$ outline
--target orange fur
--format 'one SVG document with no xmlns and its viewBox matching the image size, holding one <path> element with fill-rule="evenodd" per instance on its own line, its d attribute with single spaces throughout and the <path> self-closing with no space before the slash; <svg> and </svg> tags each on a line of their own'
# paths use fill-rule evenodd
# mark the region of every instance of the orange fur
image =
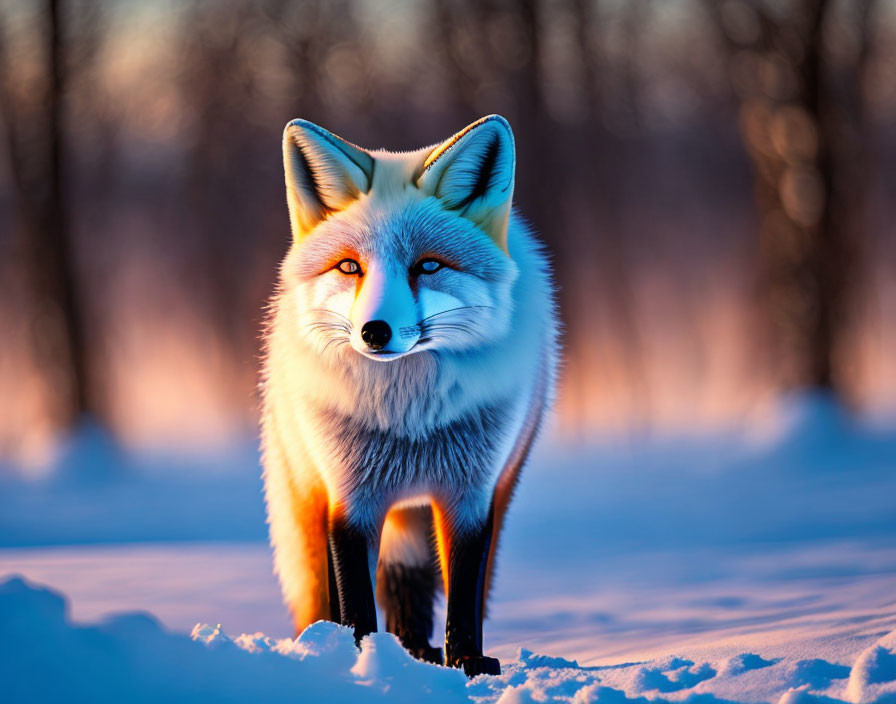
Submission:
<svg viewBox="0 0 896 704">
<path fill-rule="evenodd" d="M 518 440 L 511 453 L 494 489 L 491 508 L 493 516 L 492 536 L 487 563 L 484 590 L 484 610 L 487 606 L 490 587 L 494 570 L 495 559 L 504 518 L 519 480 L 520 474 L 535 440 L 546 410 L 548 386 L 547 371 L 543 365 L 539 372 L 539 379 L 533 393 L 533 401 Z"/>
<path fill-rule="evenodd" d="M 305 552 L 308 566 L 308 573 L 315 576 L 314 582 L 308 586 L 308 592 L 299 599 L 291 601 L 290 605 L 296 634 L 300 634 L 307 626 L 319 620 L 329 618 L 330 612 L 327 555 L 327 497 L 322 482 L 302 498 L 296 497 L 293 511 L 296 525 L 301 525 L 304 531 Z"/>
<path fill-rule="evenodd" d="M 270 471 L 274 466 L 287 467 L 287 460 L 279 442 L 265 433 L 265 481 L 272 543 L 279 546 L 281 558 L 275 558 L 275 570 L 281 578 L 285 601 L 291 613 L 296 634 L 312 623 L 329 617 L 329 595 L 327 553 L 327 520 L 328 500 L 325 485 L 319 477 L 306 477 L 301 486 L 297 485 L 289 471 Z M 297 579 L 283 579 L 293 573 L 302 576 Z"/>
<path fill-rule="evenodd" d="M 433 514 L 430 504 L 416 506 L 394 507 L 387 514 L 381 533 L 378 570 L 387 564 L 395 564 L 420 567 L 433 564 Z M 378 576 L 377 583 L 377 598 L 382 601 L 385 595 L 378 590 L 385 586 Z"/>
<path fill-rule="evenodd" d="M 391 555 L 402 546 L 397 545 L 393 546 L 392 541 L 403 542 L 413 535 L 418 533 L 425 534 L 429 531 L 432 524 L 432 512 L 430 506 L 427 504 L 419 506 L 393 507 L 387 514 L 381 534 L 380 553 L 384 555 Z"/>
<path fill-rule="evenodd" d="M 435 527 L 437 552 L 442 575 L 445 594 L 448 595 L 448 581 L 449 572 L 448 567 L 449 563 L 450 545 L 451 527 L 445 513 L 439 505 L 434 501 L 432 505 L 434 525 Z"/>
</svg>

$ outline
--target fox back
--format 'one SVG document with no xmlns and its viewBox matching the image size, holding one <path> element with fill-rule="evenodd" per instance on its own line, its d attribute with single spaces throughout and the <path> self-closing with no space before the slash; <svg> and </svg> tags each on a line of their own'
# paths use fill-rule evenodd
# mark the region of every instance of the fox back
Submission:
<svg viewBox="0 0 896 704">
<path fill-rule="evenodd" d="M 275 564 L 297 630 L 323 617 L 369 631 L 375 629 L 366 599 L 371 577 L 357 576 L 339 535 L 359 536 L 368 566 L 378 564 L 377 595 L 386 612 L 386 625 L 418 656 L 438 659 L 428 642 L 432 629 L 432 602 L 440 566 L 448 598 L 469 589 L 451 586 L 451 556 L 461 538 L 489 533 L 479 550 L 483 567 L 469 601 L 478 603 L 479 653 L 481 657 L 481 614 L 501 521 L 526 456 L 552 397 L 557 357 L 557 328 L 552 286 L 543 250 L 512 208 L 515 156 L 512 132 L 504 118 L 489 115 L 441 144 L 409 153 L 364 150 L 302 119 L 287 124 L 283 141 L 287 199 L 294 240 L 282 264 L 267 326 L 264 377 L 263 439 L 266 495 Z M 406 614 L 408 599 L 414 599 L 416 613 Z"/>
</svg>

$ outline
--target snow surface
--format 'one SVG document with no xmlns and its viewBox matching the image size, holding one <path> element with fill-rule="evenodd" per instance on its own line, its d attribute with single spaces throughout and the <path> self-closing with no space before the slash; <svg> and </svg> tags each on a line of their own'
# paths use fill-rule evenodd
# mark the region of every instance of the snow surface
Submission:
<svg viewBox="0 0 896 704">
<path fill-rule="evenodd" d="M 270 567 L 255 455 L 247 450 L 216 458 L 149 458 L 113 450 L 97 431 L 85 432 L 62 459 L 54 478 L 39 482 L 0 481 L 0 574 L 17 573 L 62 590 L 72 601 L 68 608 L 58 594 L 13 577 L 0 584 L 0 701 L 238 701 L 299 701 L 647 702 L 896 702 L 896 430 L 852 421 L 823 398 L 786 403 L 775 422 L 745 431 L 687 438 L 640 438 L 570 447 L 555 440 L 536 452 L 509 515 L 485 638 L 487 653 L 501 658 L 504 673 L 468 682 L 459 672 L 412 661 L 389 634 L 375 634 L 357 652 L 347 631 L 331 624 L 317 624 L 293 642 Z M 138 610 L 155 614 L 108 614 Z"/>
<path fill-rule="evenodd" d="M 230 638 L 217 626 L 197 624 L 190 635 L 169 632 L 150 614 L 133 613 L 109 617 L 94 625 L 72 624 L 63 598 L 59 594 L 12 576 L 0 585 L 0 685 L 6 701 L 82 701 L 107 702 L 209 701 L 419 702 L 500 702 L 547 702 L 600 703 L 690 701 L 706 702 L 743 701 L 884 703 L 896 701 L 896 630 L 860 652 L 851 666 L 818 658 L 781 657 L 767 659 L 753 652 L 697 660 L 673 656 L 642 662 L 585 668 L 564 658 L 540 656 L 521 648 L 516 658 L 504 664 L 501 676 L 481 676 L 469 682 L 460 671 L 415 661 L 390 633 L 379 633 L 366 637 L 357 650 L 350 629 L 326 622 L 314 623 L 296 639 L 274 639 L 258 633 Z"/>
</svg>

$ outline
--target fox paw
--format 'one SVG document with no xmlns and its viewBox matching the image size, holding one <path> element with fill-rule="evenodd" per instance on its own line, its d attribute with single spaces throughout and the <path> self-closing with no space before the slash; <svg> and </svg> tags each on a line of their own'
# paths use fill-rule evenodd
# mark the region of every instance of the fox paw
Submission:
<svg viewBox="0 0 896 704">
<path fill-rule="evenodd" d="M 422 646 L 424 647 L 409 648 L 410 655 L 419 660 L 439 665 L 443 665 L 443 653 L 442 648 L 427 646 Z"/>
<path fill-rule="evenodd" d="M 464 656 L 456 658 L 454 662 L 448 663 L 449 665 L 461 668 L 470 679 L 482 674 L 491 675 L 501 675 L 500 662 L 495 658 L 474 655 L 472 656 Z"/>
</svg>

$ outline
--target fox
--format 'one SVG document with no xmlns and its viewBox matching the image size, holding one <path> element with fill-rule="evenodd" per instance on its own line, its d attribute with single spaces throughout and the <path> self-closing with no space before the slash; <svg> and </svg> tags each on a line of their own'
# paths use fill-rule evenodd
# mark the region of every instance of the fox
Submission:
<svg viewBox="0 0 896 704">
<path fill-rule="evenodd" d="M 559 327 L 549 254 L 513 206 L 516 154 L 512 128 L 502 116 L 489 114 L 441 143 L 410 152 L 364 149 L 308 121 L 297 118 L 286 125 L 282 143 L 291 243 L 281 263 L 263 334 L 261 433 L 264 490 L 274 568 L 297 634 L 320 619 L 351 627 L 356 641 L 377 630 L 377 603 L 384 614 L 385 625 L 416 658 L 461 669 L 469 676 L 500 673 L 499 660 L 483 655 L 483 621 L 500 532 L 522 469 L 553 401 L 558 363 Z M 435 600 L 444 591 L 446 603 L 444 648 L 431 646 Z"/>
</svg>

